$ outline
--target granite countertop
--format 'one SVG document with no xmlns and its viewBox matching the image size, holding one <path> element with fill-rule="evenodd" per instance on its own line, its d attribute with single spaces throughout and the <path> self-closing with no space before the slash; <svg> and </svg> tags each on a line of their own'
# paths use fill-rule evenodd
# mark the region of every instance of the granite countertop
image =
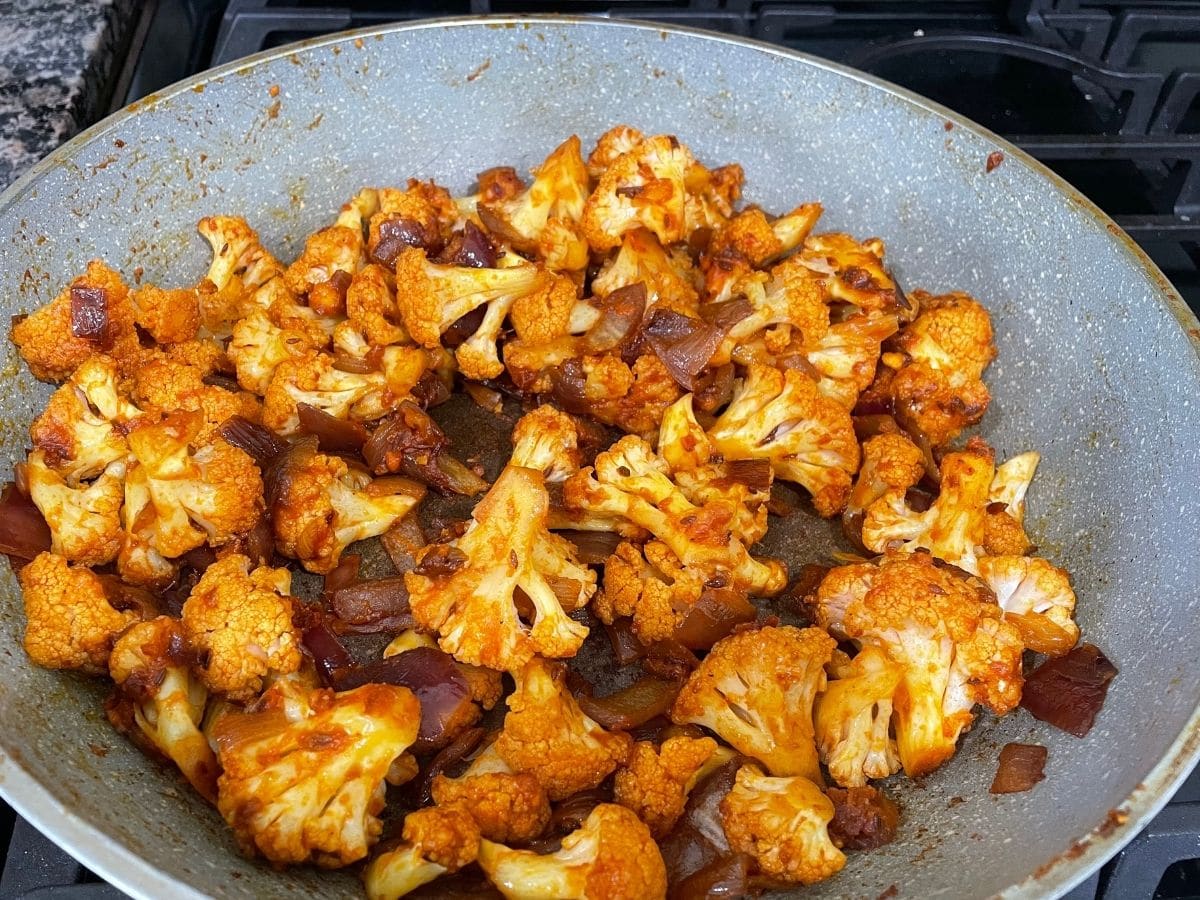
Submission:
<svg viewBox="0 0 1200 900">
<path fill-rule="evenodd" d="M 138 0 L 0 0 L 0 190 L 9 185 L 18 175 L 70 137 L 107 113 L 113 81 L 123 62 L 125 49 L 137 17 Z"/>
</svg>

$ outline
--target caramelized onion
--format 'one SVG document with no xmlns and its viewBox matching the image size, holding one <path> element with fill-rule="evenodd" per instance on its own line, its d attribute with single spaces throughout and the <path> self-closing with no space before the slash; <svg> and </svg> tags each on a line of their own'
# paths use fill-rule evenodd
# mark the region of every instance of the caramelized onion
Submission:
<svg viewBox="0 0 1200 900">
<path fill-rule="evenodd" d="M 440 248 L 441 240 L 435 228 L 427 228 L 418 221 L 398 215 L 391 215 L 380 222 L 378 226 L 378 240 L 370 255 L 373 261 L 388 268 L 392 267 L 396 259 L 406 247 L 419 247 L 433 254 Z"/>
<path fill-rule="evenodd" d="M 747 854 L 738 853 L 720 857 L 671 887 L 670 896 L 674 900 L 733 900 L 757 895 L 758 891 L 752 888 L 749 879 L 751 859 Z"/>
<path fill-rule="evenodd" d="M 442 378 L 435 371 L 427 371 L 421 377 L 410 393 L 422 409 L 428 410 L 437 406 L 449 399 L 452 394 L 450 388 Z"/>
<path fill-rule="evenodd" d="M 114 574 L 100 574 L 98 577 L 108 604 L 117 611 L 136 610 L 142 618 L 148 620 L 160 615 L 163 611 L 163 604 L 157 596 L 148 590 L 129 584 Z"/>
<path fill-rule="evenodd" d="M 472 495 L 487 489 L 487 483 L 448 453 L 448 440 L 436 423 L 415 403 L 406 399 L 375 430 L 362 448 L 363 456 L 374 475 L 401 474 L 427 484 L 444 493 Z"/>
<path fill-rule="evenodd" d="M 458 764 L 468 757 L 480 746 L 487 734 L 486 728 L 472 727 L 463 731 L 445 747 L 438 752 L 424 769 L 414 785 L 421 805 L 427 805 L 432 801 L 431 788 L 438 775 L 453 771 Z"/>
<path fill-rule="evenodd" d="M 234 377 L 220 373 L 212 373 L 202 378 L 202 382 L 206 385 L 223 389 L 232 393 L 238 393 L 240 390 L 240 386 Z"/>
<path fill-rule="evenodd" d="M 766 459 L 746 459 L 726 462 L 724 468 L 726 476 L 731 480 L 745 485 L 752 491 L 762 493 L 769 491 L 772 483 L 772 469 L 770 461 Z"/>
<path fill-rule="evenodd" d="M 0 553 L 26 560 L 31 560 L 43 551 L 49 551 L 51 546 L 51 535 L 50 530 L 41 513 L 29 497 L 18 490 L 16 485 L 10 482 L 5 484 L 0 497 Z"/>
<path fill-rule="evenodd" d="M 368 357 L 359 357 L 341 350 L 336 350 L 333 355 L 333 368 L 343 372 L 354 374 L 368 374 L 378 370 L 377 365 Z"/>
<path fill-rule="evenodd" d="M 429 543 L 420 524 L 418 516 L 415 510 L 405 515 L 380 537 L 380 542 L 399 575 L 415 568 L 417 553 Z"/>
<path fill-rule="evenodd" d="M 302 647 L 313 660 L 318 673 L 325 684 L 335 686 L 338 674 L 354 668 L 354 661 L 345 647 L 339 639 L 327 625 L 318 621 L 309 625 L 302 633 Z"/>
<path fill-rule="evenodd" d="M 362 448 L 368 437 L 368 432 L 360 423 L 339 419 L 314 406 L 302 402 L 297 404 L 297 410 L 301 432 L 317 436 L 320 451 L 357 451 Z"/>
<path fill-rule="evenodd" d="M 696 377 L 706 365 L 724 338 L 723 331 L 699 319 L 695 319 L 673 311 L 658 308 L 653 311 L 641 334 L 677 383 L 686 390 L 693 390 L 696 385 Z"/>
<path fill-rule="evenodd" d="M 732 400 L 735 377 L 735 366 L 731 363 L 715 367 L 708 367 L 697 377 L 693 400 L 695 409 L 701 413 L 714 413 Z"/>
<path fill-rule="evenodd" d="M 600 311 L 598 319 L 583 337 L 583 343 L 588 353 L 598 353 L 610 351 L 619 347 L 632 337 L 641 323 L 646 308 L 647 294 L 644 283 L 639 282 L 613 291 L 603 298 L 597 298 L 592 301 Z"/>
<path fill-rule="evenodd" d="M 829 788 L 826 792 L 835 809 L 834 818 L 829 825 L 829 837 L 839 848 L 853 850 L 871 850 L 889 843 L 895 838 L 900 818 L 899 807 L 880 790 L 873 786 L 845 788 Z"/>
<path fill-rule="evenodd" d="M 645 656 L 648 648 L 639 641 L 632 631 L 632 620 L 628 618 L 617 618 L 613 623 L 603 625 L 610 640 L 615 658 L 619 667 L 623 667 L 632 663 Z"/>
<path fill-rule="evenodd" d="M 661 679 L 646 675 L 625 688 L 601 698 L 592 697 L 584 693 L 577 694 L 576 699 L 582 711 L 605 729 L 626 731 L 637 727 L 669 710 L 682 686 L 679 681 Z"/>
<path fill-rule="evenodd" d="M 1045 778 L 1044 769 L 1048 754 L 1047 748 L 1043 746 L 1018 743 L 1008 743 L 1000 750 L 997 772 L 988 791 L 993 794 L 1019 793 L 1027 791 Z"/>
<path fill-rule="evenodd" d="M 718 329 L 724 334 L 730 329 L 753 313 L 753 307 L 750 301 L 745 297 L 738 297 L 731 300 L 703 305 L 700 311 L 701 317 L 708 323 Z"/>
<path fill-rule="evenodd" d="M 468 220 L 463 228 L 461 241 L 451 261 L 457 265 L 478 268 L 494 268 L 497 264 L 497 254 L 496 249 L 487 235 L 472 222 Z"/>
<path fill-rule="evenodd" d="M 616 549 L 622 539 L 620 535 L 613 532 L 566 530 L 556 533 L 568 540 L 574 545 L 576 552 L 576 558 L 585 565 L 596 565 L 605 563 Z"/>
<path fill-rule="evenodd" d="M 550 819 L 546 830 L 548 835 L 554 837 L 562 837 L 576 830 L 581 826 L 597 805 L 612 802 L 611 791 L 598 787 L 577 793 L 555 805 L 552 810 Z"/>
<path fill-rule="evenodd" d="M 718 641 L 732 632 L 737 625 L 754 621 L 757 615 L 757 609 L 747 598 L 745 593 L 729 587 L 705 589 L 695 603 L 688 609 L 674 631 L 673 638 L 689 650 L 705 650 L 710 648 Z"/>
<path fill-rule="evenodd" d="M 219 432 L 228 443 L 242 450 L 251 456 L 261 469 L 265 469 L 281 454 L 289 447 L 288 443 L 263 426 L 238 415 L 233 415 L 220 426 Z"/>
<path fill-rule="evenodd" d="M 900 433 L 901 429 L 892 415 L 881 413 L 872 414 L 854 415 L 852 419 L 857 439 L 862 442 L 879 435 Z"/>
<path fill-rule="evenodd" d="M 1083 737 L 1090 731 L 1107 695 L 1109 684 L 1119 671 L 1094 644 L 1086 643 L 1076 647 L 1063 656 L 1047 660 L 1026 678 L 1021 703 L 1032 715 L 1078 737 Z"/>
<path fill-rule="evenodd" d="M 465 393 L 482 409 L 494 415 L 500 415 L 503 411 L 503 396 L 496 390 L 474 381 L 465 381 L 463 385 Z"/>
<path fill-rule="evenodd" d="M 330 594 L 330 605 L 341 622 L 351 626 L 348 630 L 358 633 L 371 633 L 385 631 L 397 632 L 413 627 L 415 623 L 410 610 L 409 597 L 402 575 L 359 581 L 341 587 Z"/>
<path fill-rule="evenodd" d="M 733 787 L 738 769 L 747 761 L 745 757 L 735 756 L 693 788 L 682 815 L 671 831 L 659 844 L 667 871 L 669 884 L 676 885 L 719 860 L 730 855 L 731 850 L 725 835 L 720 815 L 720 803 Z"/>
<path fill-rule="evenodd" d="M 643 668 L 649 673 L 667 679 L 685 679 L 699 664 L 699 660 L 690 650 L 674 639 L 669 639 L 655 642 L 648 648 L 643 663 Z"/>
<path fill-rule="evenodd" d="M 75 285 L 70 288 L 70 322 L 71 334 L 75 337 L 91 341 L 99 350 L 107 351 L 112 349 L 116 336 L 109 316 L 107 292 L 102 288 L 83 285 Z"/>
<path fill-rule="evenodd" d="M 321 598 L 323 602 L 329 603 L 337 592 L 357 582 L 359 578 L 361 563 L 361 556 L 357 554 L 345 554 L 341 558 L 337 566 L 323 577 L 323 586 Z"/>
<path fill-rule="evenodd" d="M 429 548 L 420 561 L 413 569 L 413 573 L 434 580 L 442 579 L 448 577 L 456 572 L 466 564 L 468 558 L 462 550 L 448 544 L 439 544 Z"/>
<path fill-rule="evenodd" d="M 334 687 L 339 691 L 349 690 L 370 683 L 392 684 L 409 688 L 416 695 L 421 707 L 421 721 L 417 740 L 410 749 L 415 753 L 429 752 L 445 740 L 447 726 L 462 719 L 472 701 L 470 687 L 460 668 L 449 655 L 438 649 L 430 647 L 417 648 L 364 665 L 336 671 L 334 675 Z"/>
<path fill-rule="evenodd" d="M 567 412 L 577 415 L 589 415 L 592 407 L 586 395 L 586 375 L 579 360 L 571 357 L 550 371 L 551 393 L 557 405 Z"/>
<path fill-rule="evenodd" d="M 487 307 L 486 303 L 467 313 L 454 322 L 443 332 L 441 342 L 446 348 L 456 348 L 470 338 L 480 327 L 486 314 Z"/>
</svg>

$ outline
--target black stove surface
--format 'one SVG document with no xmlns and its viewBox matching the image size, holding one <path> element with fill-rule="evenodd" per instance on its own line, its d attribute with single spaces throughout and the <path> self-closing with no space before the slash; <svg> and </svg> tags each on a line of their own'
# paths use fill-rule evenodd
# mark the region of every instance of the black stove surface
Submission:
<svg viewBox="0 0 1200 900">
<path fill-rule="evenodd" d="M 904 85 L 983 124 L 1032 153 L 1092 198 L 1140 243 L 1200 315 L 1200 0 L 802 0 L 546 0 L 389 0 L 348 2 L 305 0 L 158 0 L 127 67 L 128 92 L 115 102 L 120 106 L 206 67 L 292 41 L 354 27 L 437 16 L 495 13 L 552 12 L 639 18 L 712 29 L 769 41 L 843 62 Z M 1200 897 L 1200 770 L 1144 832 L 1102 870 L 1069 895 L 1072 900 L 1110 900 Z M 122 897 L 6 809 L 0 817 L 0 847 L 8 845 L 0 898 L 78 900 Z"/>
</svg>

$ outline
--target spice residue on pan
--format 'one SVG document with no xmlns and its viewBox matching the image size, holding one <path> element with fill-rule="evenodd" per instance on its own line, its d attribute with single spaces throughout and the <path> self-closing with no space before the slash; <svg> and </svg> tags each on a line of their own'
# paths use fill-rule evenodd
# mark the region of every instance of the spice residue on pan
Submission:
<svg viewBox="0 0 1200 900">
<path fill-rule="evenodd" d="M 471 73 L 467 75 L 465 80 L 468 82 L 473 82 L 483 75 L 490 67 L 492 63 L 492 59 L 490 57 L 486 59 L 475 69 Z"/>
<path fill-rule="evenodd" d="M 989 154 L 986 159 L 985 168 L 986 172 L 990 173 L 998 167 L 1004 160 L 1004 152 L 996 150 Z"/>
</svg>

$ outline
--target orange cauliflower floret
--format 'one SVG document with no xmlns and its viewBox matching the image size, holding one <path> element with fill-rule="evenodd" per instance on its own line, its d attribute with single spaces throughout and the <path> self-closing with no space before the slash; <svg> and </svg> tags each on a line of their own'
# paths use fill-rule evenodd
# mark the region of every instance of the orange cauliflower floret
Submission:
<svg viewBox="0 0 1200 900">
<path fill-rule="evenodd" d="M 657 840 L 665 837 L 683 813 L 690 790 L 717 767 L 729 759 L 730 751 L 719 748 L 714 739 L 677 736 L 666 739 L 660 747 L 645 741 L 636 742 L 625 766 L 617 770 L 614 783 L 614 801 L 635 812 Z"/>
<path fill-rule="evenodd" d="M 344 550 L 353 542 L 381 535 L 417 505 L 423 497 L 425 488 L 405 480 L 402 492 L 385 494 L 373 490 L 371 477 L 358 469 L 350 469 L 340 457 L 316 453 L 313 438 L 295 447 L 280 464 L 274 478 L 271 500 L 273 530 L 277 549 L 281 554 L 299 561 L 310 572 L 327 573 L 336 567 Z"/>
<path fill-rule="evenodd" d="M 973 724 L 975 703 L 983 704 L 1000 716 L 1017 706 L 1023 683 L 1021 671 L 1022 642 L 1017 627 L 1002 620 L 1002 612 L 985 586 L 935 564 L 928 554 L 895 554 L 878 561 L 835 568 L 823 580 L 817 591 L 818 623 L 865 646 L 875 646 L 904 671 L 893 701 L 893 723 L 903 769 L 912 778 L 931 772 L 953 755 L 959 735 Z"/>
<path fill-rule="evenodd" d="M 483 837 L 501 843 L 524 843 L 538 837 L 549 823 L 551 812 L 547 793 L 533 773 L 525 772 L 517 773 L 500 757 L 493 743 L 475 758 L 461 776 L 452 779 L 440 774 L 433 781 L 431 789 L 434 802 L 441 806 L 461 805 L 467 809 L 476 822 Z"/>
<path fill-rule="evenodd" d="M 817 702 L 815 724 L 818 749 L 834 781 L 844 787 L 862 787 L 871 779 L 885 779 L 900 769 L 900 761 L 894 739 L 889 735 L 894 696 L 903 670 L 876 647 L 867 645 L 850 662 L 835 668 L 836 678 L 828 682 L 826 689 Z"/>
<path fill-rule="evenodd" d="M 261 396 L 266 393 L 276 369 L 284 361 L 301 356 L 314 348 L 304 330 L 277 327 L 264 310 L 256 309 L 233 325 L 228 354 L 235 367 L 239 384 L 245 389 Z"/>
<path fill-rule="evenodd" d="M 628 125 L 616 125 L 601 135 L 587 160 L 588 173 L 592 178 L 599 179 L 607 168 L 618 158 L 632 150 L 645 139 L 645 135 L 640 131 Z"/>
<path fill-rule="evenodd" d="M 584 605 L 595 591 L 595 573 L 576 562 L 574 549 L 568 541 L 546 530 L 549 500 L 541 474 L 533 470 L 509 465 L 474 509 L 467 531 L 448 545 L 432 545 L 422 552 L 416 569 L 404 575 L 413 614 L 419 626 L 438 633 L 441 648 L 463 662 L 506 670 L 518 669 L 536 653 L 557 657 L 574 656 L 589 630 L 566 614 Z M 520 589 L 534 609 L 531 626 L 520 620 L 515 593 Z"/>
<path fill-rule="evenodd" d="M 830 300 L 851 304 L 865 312 L 877 312 L 910 311 L 912 306 L 883 266 L 884 244 L 876 237 L 859 242 L 842 232 L 808 236 L 796 261 L 821 275 Z"/>
<path fill-rule="evenodd" d="M 800 484 L 811 494 L 814 506 L 820 515 L 828 517 L 844 509 L 850 491 L 851 477 L 859 467 L 859 449 L 849 412 L 834 401 L 821 395 L 812 379 L 797 370 L 780 371 L 766 366 L 752 365 L 730 404 L 708 433 L 718 451 L 728 460 L 768 459 L 777 477 Z"/>
<path fill-rule="evenodd" d="M 659 849 L 644 824 L 626 807 L 613 804 L 598 804 L 580 827 L 562 840 L 561 850 L 545 855 L 512 848 L 485 840 L 481 842 L 478 862 L 488 877 L 504 896 L 513 900 L 664 900 L 667 887 L 666 869 Z"/>
<path fill-rule="evenodd" d="M 378 190 L 379 210 L 370 219 L 366 252 L 371 260 L 391 270 L 396 258 L 405 247 L 422 247 L 436 253 L 446 242 L 459 215 L 453 200 L 447 191 L 434 183 L 409 179 L 406 189 L 382 188 Z M 473 203 L 470 212 L 475 212 Z"/>
<path fill-rule="evenodd" d="M 542 286 L 531 293 L 518 296 L 512 305 L 510 318 L 517 339 L 528 341 L 534 344 L 544 344 L 565 336 L 576 326 L 575 318 L 580 315 L 590 318 L 595 308 L 578 301 L 575 283 L 568 276 L 546 273 Z"/>
<path fill-rule="evenodd" d="M 208 690 L 189 668 L 190 653 L 179 621 L 164 615 L 152 620 L 134 625 L 116 641 L 109 660 L 109 672 L 118 690 L 108 707 L 109 717 L 120 728 L 126 709 L 136 731 L 130 731 L 130 737 L 143 745 L 148 745 L 176 764 L 198 793 L 211 802 L 216 800 L 217 761 L 213 751 L 200 729 L 208 698 Z"/>
<path fill-rule="evenodd" d="M 293 624 L 294 602 L 290 596 L 291 576 L 287 569 L 275 569 L 264 566 L 252 569 L 251 560 L 239 554 L 230 554 L 210 565 L 192 591 L 182 610 L 184 633 L 189 643 L 204 655 L 198 669 L 208 688 L 235 700 L 247 700 L 259 693 L 267 676 L 295 672 L 301 664 L 300 637 Z"/>
<path fill-rule="evenodd" d="M 262 245 L 256 232 L 240 217 L 214 216 L 201 219 L 196 229 L 209 244 L 213 255 L 206 277 L 198 287 L 202 332 L 219 339 L 229 335 L 231 326 L 259 300 L 253 296 L 257 290 L 279 278 L 282 286 L 283 266 Z"/>
<path fill-rule="evenodd" d="M 235 832 L 242 847 L 280 865 L 310 862 L 329 868 L 345 866 L 364 858 L 383 830 L 379 815 L 384 807 L 385 776 L 394 761 L 415 741 L 421 715 L 417 698 L 406 688 L 384 684 L 370 684 L 339 694 L 319 689 L 307 695 L 298 691 L 288 703 L 270 703 L 256 712 L 229 711 L 214 724 L 214 738 L 223 772 L 218 781 L 218 810 Z"/>
<path fill-rule="evenodd" d="M 763 875 L 783 881 L 804 884 L 812 884 L 830 877 L 840 871 L 845 864 L 845 856 L 831 841 L 827 828 L 834 817 L 834 805 L 809 778 L 801 777 L 768 777 L 755 766 L 747 765 L 738 770 L 734 787 L 721 802 L 721 822 L 732 851 L 752 855 Z"/>
<path fill-rule="evenodd" d="M 99 260 L 89 261 L 86 273 L 78 277 L 51 302 L 13 323 L 10 337 L 36 378 L 46 381 L 64 381 L 80 365 L 95 353 L 107 353 L 125 369 L 135 366 L 140 350 L 128 289 L 119 275 Z"/>
<path fill-rule="evenodd" d="M 1036 472 L 1041 457 L 1037 452 L 1028 451 L 1007 460 L 996 468 L 989 494 L 984 533 L 984 546 L 989 555 L 1025 556 L 1033 551 L 1033 546 L 1023 527 L 1025 510 L 1025 496 Z"/>
<path fill-rule="evenodd" d="M 854 315 L 833 323 L 817 341 L 804 341 L 793 349 L 817 380 L 817 387 L 823 395 L 837 402 L 847 409 L 853 409 L 862 393 L 872 384 L 880 357 L 882 343 L 894 334 L 899 326 L 898 316 L 891 314 Z"/>
<path fill-rule="evenodd" d="M 609 164 L 585 205 L 582 220 L 583 232 L 593 250 L 602 251 L 617 247 L 625 233 L 643 227 L 652 232 L 665 246 L 686 237 L 685 225 L 686 173 L 694 161 L 689 150 L 673 136 L 661 135 L 645 139 Z"/>
<path fill-rule="evenodd" d="M 761 268 L 793 250 L 803 242 L 822 213 L 820 203 L 807 203 L 771 222 L 760 208 L 754 207 L 745 210 L 728 220 L 714 235 L 707 252 L 711 256 L 734 254 L 743 258 L 753 267 Z"/>
<path fill-rule="evenodd" d="M 541 472 L 548 483 L 561 482 L 578 470 L 581 462 L 581 455 L 578 444 L 578 428 L 572 417 L 550 405 L 543 405 L 522 416 L 517 422 L 512 433 L 513 451 L 510 460 L 511 465 L 534 469 Z"/>
<path fill-rule="evenodd" d="M 728 328 L 724 341 L 712 358 L 712 364 L 722 364 L 735 357 L 738 348 L 761 335 L 767 350 L 778 353 L 788 346 L 795 330 L 804 343 L 815 343 L 825 336 L 830 326 L 830 315 L 820 280 L 794 257 L 775 266 L 770 273 L 748 272 L 726 286 L 729 296 L 719 295 L 714 299 L 719 302 L 741 294 L 750 305 L 750 313 Z"/>
<path fill-rule="evenodd" d="M 336 303 L 313 303 L 311 293 L 320 286 L 330 282 L 340 273 L 352 277 L 365 262 L 365 245 L 364 234 L 366 223 L 378 210 L 378 195 L 374 189 L 366 188 L 343 207 L 334 225 L 311 234 L 306 240 L 303 252 L 285 271 L 284 280 L 289 290 L 297 294 L 310 294 L 310 304 L 326 315 L 341 313 Z M 327 302 L 333 298 L 321 298 Z"/>
<path fill-rule="evenodd" d="M 118 611 L 109 603 L 102 580 L 87 568 L 70 566 L 64 558 L 54 553 L 42 552 L 20 571 L 19 579 L 23 594 L 26 625 L 24 644 L 26 651 L 34 663 L 45 668 L 76 669 L 95 674 L 106 671 L 110 651 L 117 636 L 141 618 L 135 610 Z"/>
<path fill-rule="evenodd" d="M 366 266 L 353 276 L 346 295 L 346 310 L 350 322 L 359 328 L 368 342 L 376 347 L 407 341 L 407 333 L 403 327 L 400 313 L 391 284 L 392 274 L 382 266 L 373 263 Z"/>
<path fill-rule="evenodd" d="M 862 443 L 862 463 L 845 511 L 847 516 L 860 515 L 870 506 L 890 490 L 904 492 L 919 482 L 924 474 L 924 460 L 921 450 L 903 433 L 889 433 L 873 436 Z"/>
<path fill-rule="evenodd" d="M 687 168 L 684 179 L 685 188 L 684 215 L 685 219 L 684 234 L 690 236 L 700 229 L 719 229 L 733 213 L 733 206 L 741 196 L 741 189 L 745 179 L 742 167 L 734 162 L 711 170 L 694 161 Z"/>
<path fill-rule="evenodd" d="M 122 480 L 126 477 L 127 465 L 123 459 L 109 463 L 94 481 L 73 486 L 47 465 L 43 450 L 31 452 L 26 462 L 26 472 L 31 500 L 39 509 L 51 532 L 51 550 L 70 561 L 88 565 L 101 565 L 111 561 L 118 555 L 122 541 L 121 516 L 123 493 Z"/>
<path fill-rule="evenodd" d="M 204 383 L 205 372 L 197 367 L 172 360 L 160 352 L 148 353 L 133 377 L 133 399 L 146 410 L 166 414 L 182 411 L 196 411 L 202 414 L 203 424 L 193 440 L 204 444 L 216 438 L 220 427 L 226 420 L 235 415 L 257 422 L 262 416 L 258 400 L 251 393 L 231 391 L 221 387 Z"/>
<path fill-rule="evenodd" d="M 447 873 L 452 873 L 476 860 L 481 834 L 468 811 L 459 807 L 449 808 L 433 807 L 416 810 L 405 816 L 402 835 L 403 844 L 374 857 L 364 871 L 364 882 L 368 900 L 395 900 Z"/>
<path fill-rule="evenodd" d="M 978 559 L 979 577 L 990 587 L 1004 613 L 1004 618 L 1019 629 L 1025 647 L 1054 657 L 1064 654 L 1077 643 L 1081 631 L 1073 619 L 1076 599 L 1068 573 L 1043 559 L 1020 556 L 988 556 Z"/>
<path fill-rule="evenodd" d="M 158 344 L 174 344 L 186 342 L 196 338 L 201 324 L 200 319 L 199 295 L 196 288 L 163 289 L 151 284 L 144 284 L 130 293 L 130 300 L 134 308 L 136 325 L 144 329 Z"/>
<path fill-rule="evenodd" d="M 691 503 L 669 476 L 669 466 L 641 439 L 630 434 L 596 457 L 595 467 L 582 469 L 564 483 L 564 502 L 567 508 L 620 517 L 650 532 L 667 547 L 683 565 L 711 576 L 723 573 L 734 587 L 768 597 L 780 591 L 786 583 L 786 569 L 779 561 L 754 559 L 731 529 L 739 510 L 726 499 L 712 499 L 699 506 Z"/>
<path fill-rule="evenodd" d="M 126 459 L 129 452 L 125 432 L 130 424 L 142 416 L 144 412 L 129 400 L 124 390 L 116 363 L 109 357 L 97 354 L 84 361 L 71 375 L 67 382 L 51 396 L 45 408 L 29 428 L 34 449 L 42 451 L 44 460 L 72 485 L 99 476 L 111 463 Z"/>
<path fill-rule="evenodd" d="M 536 294 L 545 289 L 548 275 L 542 268 L 531 264 L 510 266 L 506 268 L 477 268 L 431 263 L 422 250 L 407 247 L 396 258 L 397 303 L 408 332 L 417 343 L 431 349 L 440 347 L 441 335 L 462 317 L 481 307 L 485 308 L 485 316 L 472 335 L 454 351 L 463 375 L 478 380 L 494 378 L 504 370 L 496 347 L 504 321 L 515 301 L 523 295 Z"/>
<path fill-rule="evenodd" d="M 618 618 L 631 616 L 633 632 L 645 645 L 672 638 L 677 627 L 705 589 L 706 577 L 698 571 L 684 567 L 664 544 L 653 540 L 640 549 L 636 545 L 623 541 L 604 564 L 604 586 L 593 602 L 593 610 L 601 621 L 610 624 Z"/>
<path fill-rule="evenodd" d="M 698 297 L 692 263 L 686 252 L 678 249 L 666 250 L 650 230 L 637 229 L 624 234 L 619 250 L 601 269 L 591 283 L 591 291 L 595 297 L 604 297 L 621 288 L 639 284 L 644 285 L 646 292 L 646 310 L 661 307 L 694 317 L 698 316 Z"/>
<path fill-rule="evenodd" d="M 495 751 L 513 771 L 535 775 L 552 801 L 564 799 L 580 791 L 596 787 L 627 758 L 631 743 L 629 736 L 619 732 L 607 732 L 582 712 L 565 686 L 565 670 L 562 665 L 536 657 L 513 673 L 517 689 L 508 697 L 508 710 L 501 733 L 494 745 Z"/>
<path fill-rule="evenodd" d="M 689 678 L 671 710 L 671 719 L 678 724 L 693 723 L 709 728 L 738 751 L 763 762 L 773 775 L 801 775 L 819 782 L 821 778 L 814 738 L 813 708 L 816 695 L 826 687 L 825 667 L 837 643 L 819 628 L 769 627 L 735 633 L 718 642 Z"/>
<path fill-rule="evenodd" d="M 920 306 L 921 314 L 892 340 L 902 354 L 901 363 L 885 385 L 885 391 L 893 403 L 897 420 L 907 428 L 925 435 L 935 447 L 954 439 L 963 429 L 981 421 L 990 401 L 988 389 L 981 379 L 983 371 L 996 354 L 990 317 L 984 307 L 964 292 L 933 296 L 917 290 L 912 297 Z"/>
</svg>

